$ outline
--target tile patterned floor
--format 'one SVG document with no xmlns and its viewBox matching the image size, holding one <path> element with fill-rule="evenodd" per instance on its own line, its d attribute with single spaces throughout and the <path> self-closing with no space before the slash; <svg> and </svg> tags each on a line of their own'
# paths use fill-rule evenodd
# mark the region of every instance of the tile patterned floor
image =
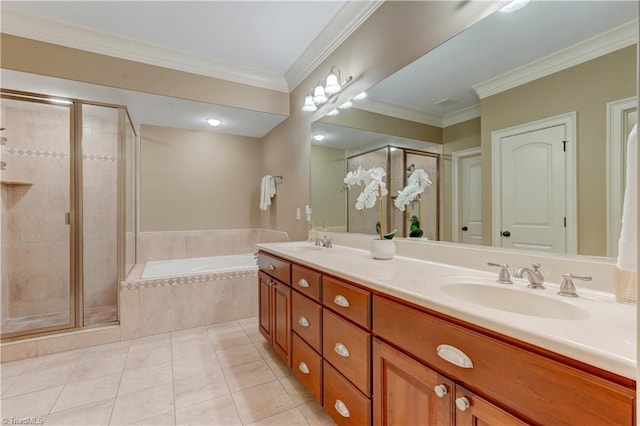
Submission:
<svg viewBox="0 0 640 426">
<path fill-rule="evenodd" d="M 34 424 L 63 425 L 326 425 L 335 424 L 276 355 L 258 332 L 256 317 L 192 329 L 1 364 L 1 397 L 0 416 L 3 424 L 15 424 L 28 418 L 35 420 Z"/>
</svg>

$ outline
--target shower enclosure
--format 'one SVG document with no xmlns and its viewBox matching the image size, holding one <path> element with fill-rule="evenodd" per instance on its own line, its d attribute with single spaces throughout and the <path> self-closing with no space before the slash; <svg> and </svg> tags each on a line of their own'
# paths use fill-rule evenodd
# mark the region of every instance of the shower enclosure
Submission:
<svg viewBox="0 0 640 426">
<path fill-rule="evenodd" d="M 355 170 L 360 166 L 366 169 L 373 167 L 383 167 L 387 173 L 386 182 L 389 192 L 388 196 L 384 198 L 383 211 L 383 217 L 386 229 L 385 233 L 397 228 L 399 236 L 408 238 L 411 218 L 415 216 L 419 219 L 421 228 L 424 232 L 423 238 L 434 240 L 439 240 L 440 195 L 439 191 L 440 181 L 440 155 L 435 153 L 393 146 L 386 146 L 374 150 L 347 157 L 347 171 Z M 347 232 L 374 234 L 378 215 L 378 209 L 366 209 L 362 211 L 355 210 L 355 203 L 360 191 L 347 191 Z M 404 212 L 397 210 L 393 203 L 398 192 L 407 184 L 407 180 L 414 169 L 423 169 L 429 176 L 432 183 L 419 198 L 407 205 Z"/>
<path fill-rule="evenodd" d="M 135 262 L 135 132 L 125 107 L 70 99 L 58 99 L 43 95 L 2 89 L 0 120 L 2 126 L 0 186 L 1 196 L 1 224 L 0 228 L 2 297 L 0 332 L 3 340 L 118 322 L 118 285 Z"/>
</svg>

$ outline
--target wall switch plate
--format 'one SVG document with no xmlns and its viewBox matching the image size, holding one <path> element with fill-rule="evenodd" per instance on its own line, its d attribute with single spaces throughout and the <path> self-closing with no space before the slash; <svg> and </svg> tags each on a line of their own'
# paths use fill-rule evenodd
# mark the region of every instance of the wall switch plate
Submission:
<svg viewBox="0 0 640 426">
<path fill-rule="evenodd" d="M 296 208 L 296 220 L 298 220 L 298 222 L 301 218 L 301 210 L 300 208 Z"/>
</svg>

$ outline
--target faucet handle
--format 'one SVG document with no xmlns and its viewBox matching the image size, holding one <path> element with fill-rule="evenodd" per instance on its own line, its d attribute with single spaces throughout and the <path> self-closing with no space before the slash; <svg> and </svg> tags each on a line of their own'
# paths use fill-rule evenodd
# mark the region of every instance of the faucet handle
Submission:
<svg viewBox="0 0 640 426">
<path fill-rule="evenodd" d="M 512 283 L 510 274 L 508 270 L 509 265 L 507 264 L 501 264 L 493 262 L 487 262 L 487 265 L 493 267 L 497 267 L 501 268 L 499 274 L 497 282 L 503 284 L 514 284 Z"/>
<path fill-rule="evenodd" d="M 531 264 L 532 268 L 533 268 L 534 272 L 538 272 L 540 267 L 541 267 L 541 264 L 539 262 L 535 262 Z"/>
<path fill-rule="evenodd" d="M 579 297 L 579 295 L 577 294 L 575 286 L 572 280 L 577 279 L 585 281 L 592 281 L 592 276 L 588 274 L 581 274 L 583 275 L 576 274 L 572 274 L 567 272 L 562 274 L 563 280 L 560 287 L 559 295 L 567 297 Z"/>
</svg>

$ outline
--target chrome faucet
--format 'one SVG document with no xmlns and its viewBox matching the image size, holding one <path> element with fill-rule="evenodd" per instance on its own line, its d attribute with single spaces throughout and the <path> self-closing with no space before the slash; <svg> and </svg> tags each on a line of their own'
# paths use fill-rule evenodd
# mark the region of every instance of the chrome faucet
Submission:
<svg viewBox="0 0 640 426">
<path fill-rule="evenodd" d="M 332 248 L 332 241 L 328 235 L 326 235 L 322 238 L 318 237 L 314 238 L 314 241 L 316 246 L 320 246 L 328 248 Z"/>
<path fill-rule="evenodd" d="M 531 265 L 533 270 L 527 267 L 520 267 L 514 271 L 513 276 L 517 278 L 522 278 L 525 273 L 529 283 L 527 287 L 535 289 L 545 289 L 544 285 L 544 277 L 539 270 L 541 265 L 537 261 Z"/>
<path fill-rule="evenodd" d="M 487 266 L 498 267 L 502 268 L 500 269 L 498 278 L 496 282 L 498 283 L 505 284 L 511 284 L 513 283 L 510 278 L 511 278 L 508 269 L 508 264 L 501 264 L 493 262 L 487 262 Z"/>
</svg>

